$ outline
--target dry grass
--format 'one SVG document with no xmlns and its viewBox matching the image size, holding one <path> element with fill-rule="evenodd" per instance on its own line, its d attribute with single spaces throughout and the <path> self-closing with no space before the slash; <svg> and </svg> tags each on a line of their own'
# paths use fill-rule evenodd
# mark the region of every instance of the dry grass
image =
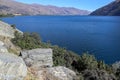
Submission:
<svg viewBox="0 0 120 80">
<path fill-rule="evenodd" d="M 31 68 L 28 68 L 28 73 L 24 80 L 39 80 L 37 77 L 37 71 Z"/>
</svg>

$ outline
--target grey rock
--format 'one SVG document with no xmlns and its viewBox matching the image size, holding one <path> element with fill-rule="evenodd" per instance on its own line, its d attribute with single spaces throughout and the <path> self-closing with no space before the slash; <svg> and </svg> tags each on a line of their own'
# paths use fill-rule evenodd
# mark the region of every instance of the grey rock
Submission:
<svg viewBox="0 0 120 80">
<path fill-rule="evenodd" d="M 8 51 L 6 47 L 2 41 L 0 41 L 0 52 L 4 53 L 8 53 Z"/>
<path fill-rule="evenodd" d="M 57 66 L 59 67 L 48 68 L 46 72 L 47 76 L 47 80 L 76 80 L 76 73 L 73 71 L 67 68 L 62 66 Z"/>
<path fill-rule="evenodd" d="M 0 46 L 0 52 L 5 53 L 9 52 L 8 51 L 6 47 L 4 46 Z"/>
<path fill-rule="evenodd" d="M 22 50 L 21 55 L 25 62 L 27 66 L 35 68 L 36 66 L 36 68 L 47 67 L 52 67 L 53 65 L 52 53 L 52 49 L 31 49 L 33 50 L 29 50 L 23 51 Z"/>
<path fill-rule="evenodd" d="M 15 30 L 8 24 L 1 21 L 0 22 L 0 35 L 6 37 L 14 38 L 14 32 Z"/>
<path fill-rule="evenodd" d="M 19 57 L 13 54 L 7 53 L 0 53 L 0 80 L 23 80 L 23 79 L 27 74 L 27 68 L 22 58 Z"/>
<path fill-rule="evenodd" d="M 4 44 L 1 40 L 0 42 L 0 46 L 4 46 Z"/>
</svg>

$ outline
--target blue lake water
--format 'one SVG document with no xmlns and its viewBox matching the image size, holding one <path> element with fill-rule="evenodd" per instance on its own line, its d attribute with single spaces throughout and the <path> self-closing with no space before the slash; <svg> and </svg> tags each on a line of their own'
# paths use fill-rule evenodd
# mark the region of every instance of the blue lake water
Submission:
<svg viewBox="0 0 120 80">
<path fill-rule="evenodd" d="M 59 46 L 67 48 L 69 50 L 71 50 L 79 54 L 81 54 L 88 51 L 89 52 L 97 57 L 97 59 L 103 60 L 107 63 L 109 64 L 114 62 L 116 61 L 120 61 L 120 17 L 112 17 L 106 16 L 108 17 L 102 16 L 98 16 L 100 17 L 94 16 L 19 16 L 15 17 L 3 18 L 2 20 L 6 22 L 11 24 L 15 24 L 17 27 L 19 29 L 25 32 L 35 32 L 39 33 L 42 38 L 43 41 L 45 42 L 49 41 L 54 45 L 59 45 Z"/>
</svg>

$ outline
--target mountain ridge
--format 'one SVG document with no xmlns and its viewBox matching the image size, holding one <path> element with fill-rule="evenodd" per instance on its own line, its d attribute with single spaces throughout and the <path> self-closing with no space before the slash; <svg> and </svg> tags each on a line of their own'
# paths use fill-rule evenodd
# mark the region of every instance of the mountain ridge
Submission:
<svg viewBox="0 0 120 80">
<path fill-rule="evenodd" d="M 10 1 L 6 0 L 0 0 L 0 14 L 15 14 L 30 15 L 88 15 L 90 12 L 86 10 L 81 10 L 76 8 L 70 7 L 59 7 L 51 5 L 47 5 L 35 4 L 29 4 L 18 2 L 14 0 L 8 0 Z"/>
<path fill-rule="evenodd" d="M 120 16 L 120 0 L 116 0 L 107 5 L 92 12 L 90 15 L 94 15 L 103 16 Z"/>
</svg>

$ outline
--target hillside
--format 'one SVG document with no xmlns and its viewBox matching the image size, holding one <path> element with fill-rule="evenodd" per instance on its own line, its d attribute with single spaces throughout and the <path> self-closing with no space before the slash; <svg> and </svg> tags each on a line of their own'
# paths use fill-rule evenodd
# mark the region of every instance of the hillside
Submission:
<svg viewBox="0 0 120 80">
<path fill-rule="evenodd" d="M 120 0 L 117 0 L 105 6 L 94 11 L 89 15 L 100 15 L 104 16 L 108 15 L 113 16 L 120 16 Z"/>
<path fill-rule="evenodd" d="M 18 30 L 10 25 L 4 22 L 0 21 L 0 25 L 1 31 L 4 34 L 0 34 L 0 76 L 0 80 L 120 80 L 120 62 L 117 62 L 111 66 L 104 63 L 104 61 L 98 61 L 94 56 L 87 53 L 85 53 L 82 55 L 78 55 L 71 51 L 69 51 L 64 48 L 62 48 L 58 46 L 54 46 L 49 43 L 43 43 L 40 39 L 38 35 L 34 33 L 21 33 L 21 31 L 18 32 Z M 15 56 L 16 49 L 18 52 L 17 56 L 16 54 Z M 17 49 L 18 45 L 21 49 Z M 15 32 L 15 34 L 14 34 L 10 32 Z M 8 30 L 10 31 L 5 31 Z M 8 36 L 11 35 L 13 36 Z M 14 35 L 14 39 L 13 37 Z"/>
<path fill-rule="evenodd" d="M 75 8 L 69 7 L 58 7 L 50 5 L 46 5 L 45 7 L 45 5 L 35 4 L 27 4 L 15 1 L 16 0 L 0 0 L 0 14 L 16 14 L 31 15 L 88 15 L 90 12 L 86 10 L 80 10 Z"/>
</svg>

